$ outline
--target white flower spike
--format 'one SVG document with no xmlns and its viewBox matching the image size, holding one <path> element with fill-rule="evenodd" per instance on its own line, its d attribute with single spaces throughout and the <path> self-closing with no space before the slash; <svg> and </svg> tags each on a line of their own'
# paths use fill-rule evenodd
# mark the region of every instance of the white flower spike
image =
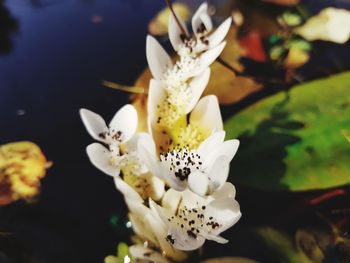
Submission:
<svg viewBox="0 0 350 263">
<path fill-rule="evenodd" d="M 85 109 L 80 109 L 80 115 L 89 134 L 100 143 L 92 143 L 86 149 L 91 162 L 99 169 L 114 178 L 115 186 L 123 195 L 129 211 L 128 218 L 138 241 L 128 249 L 133 260 L 165 262 L 184 261 L 188 256 L 187 252 L 201 247 L 207 239 L 222 243 L 229 242 L 219 235 L 238 221 L 241 216 L 239 204 L 235 199 L 235 187 L 226 181 L 229 173 L 230 162 L 235 155 L 239 146 L 239 140 L 225 140 L 225 133 L 217 96 L 211 95 L 201 98 L 210 76 L 210 66 L 217 58 L 225 47 L 224 39 L 231 25 L 231 18 L 226 19 L 215 31 L 208 10 L 208 3 L 202 4 L 194 14 L 192 20 L 192 35 L 187 29 L 184 23 L 174 13 L 169 0 L 168 3 L 172 12 L 169 19 L 169 37 L 178 57 L 174 62 L 155 38 L 147 35 L 146 46 L 146 55 L 153 78 L 150 82 L 147 108 L 149 133 L 137 133 L 138 119 L 136 109 L 131 105 L 124 106 L 117 112 L 108 126 L 99 114 Z M 165 184 L 170 187 L 166 192 Z"/>
</svg>

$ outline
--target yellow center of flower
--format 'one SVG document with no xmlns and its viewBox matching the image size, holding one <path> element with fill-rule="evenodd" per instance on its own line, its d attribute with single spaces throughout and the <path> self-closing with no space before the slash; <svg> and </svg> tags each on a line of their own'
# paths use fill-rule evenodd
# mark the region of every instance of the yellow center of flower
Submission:
<svg viewBox="0 0 350 263">
<path fill-rule="evenodd" d="M 206 138 L 202 131 L 196 126 L 191 124 L 189 124 L 183 127 L 180 127 L 171 134 L 173 139 L 173 144 L 172 142 L 171 148 L 175 148 L 173 147 L 180 148 L 187 147 L 190 149 L 197 149 L 200 144 Z"/>
<path fill-rule="evenodd" d="M 179 58 L 175 64 L 165 72 L 163 82 L 164 82 L 167 95 L 166 99 L 161 103 L 157 105 L 157 115 L 156 123 L 163 133 L 169 137 L 168 139 L 164 140 L 160 148 L 160 152 L 164 152 L 170 149 L 186 147 L 190 149 L 194 149 L 198 147 L 201 142 L 205 139 L 207 134 L 203 134 L 198 127 L 187 123 L 187 115 L 189 103 L 190 103 L 194 93 L 189 85 L 194 74 L 198 68 L 200 61 L 198 57 L 199 50 L 197 46 L 200 41 L 192 40 L 183 44 L 178 51 Z"/>
<path fill-rule="evenodd" d="M 171 129 L 182 119 L 181 117 L 185 116 L 185 115 L 182 109 L 175 104 L 171 104 L 170 100 L 174 100 L 173 96 L 169 96 L 169 99 L 165 100 L 162 104 L 158 105 L 157 106 L 157 124 L 166 129 L 168 128 Z"/>
</svg>

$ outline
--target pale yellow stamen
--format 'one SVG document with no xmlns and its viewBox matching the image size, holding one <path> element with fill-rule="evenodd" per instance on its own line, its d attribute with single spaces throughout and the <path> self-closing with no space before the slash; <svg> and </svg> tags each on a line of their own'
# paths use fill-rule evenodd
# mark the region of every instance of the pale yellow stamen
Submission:
<svg viewBox="0 0 350 263">
<path fill-rule="evenodd" d="M 154 191 L 153 187 L 151 183 L 150 184 L 152 175 L 148 173 L 144 174 L 141 176 L 135 176 L 131 174 L 126 173 L 125 174 L 123 170 L 123 178 L 125 182 L 129 185 L 145 200 L 149 198 L 154 196 Z"/>
<path fill-rule="evenodd" d="M 194 149 L 198 148 L 198 147 L 205 138 L 204 134 L 201 132 L 199 128 L 193 125 L 190 124 L 185 127 L 181 127 L 177 130 L 176 134 L 173 134 L 173 147 L 178 147 L 182 148 L 183 147 L 187 147 L 190 149 Z"/>
<path fill-rule="evenodd" d="M 157 105 L 157 124 L 165 128 L 173 128 L 174 126 L 181 117 L 185 114 L 181 108 L 179 108 L 175 105 L 169 102 L 168 98 L 167 100 L 163 101 L 163 103 L 159 105 Z"/>
</svg>

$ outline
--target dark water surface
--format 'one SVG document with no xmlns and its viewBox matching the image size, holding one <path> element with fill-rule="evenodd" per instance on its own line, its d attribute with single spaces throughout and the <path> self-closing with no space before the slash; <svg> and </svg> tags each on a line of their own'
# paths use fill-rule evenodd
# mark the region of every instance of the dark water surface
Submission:
<svg viewBox="0 0 350 263">
<path fill-rule="evenodd" d="M 55 262 L 95 263 L 103 261 L 104 256 L 114 253 L 118 241 L 127 241 L 128 234 L 126 230 L 114 227 L 109 218 L 119 214 L 118 225 L 124 226 L 126 213 L 122 197 L 116 190 L 111 178 L 96 170 L 88 161 L 84 149 L 92 140 L 85 131 L 78 115 L 79 108 L 86 107 L 101 114 L 107 120 L 111 118 L 116 110 L 128 101 L 129 95 L 105 88 L 100 85 L 102 79 L 131 85 L 146 65 L 145 50 L 145 40 L 148 22 L 165 4 L 160 0 L 9 0 L 0 2 L 0 144 L 14 141 L 29 140 L 36 143 L 41 147 L 48 159 L 54 162 L 42 184 L 42 192 L 37 202 L 32 204 L 17 203 L 9 205 L 0 209 L 0 228 L 14 233 L 13 237 L 0 242 L 0 250 L 4 249 L 17 260 L 9 262 L 27 262 L 20 258 L 22 251 L 35 256 L 40 262 L 57 263 Z M 278 213 L 274 216 L 273 211 L 282 211 L 292 202 L 296 207 L 300 198 L 280 193 L 270 193 L 265 203 L 266 193 L 239 188 L 239 196 L 244 216 L 241 223 L 223 236 L 236 237 L 230 245 L 217 245 L 210 242 L 205 254 L 215 256 L 235 254 L 254 257 L 261 260 L 270 258 L 266 253 L 248 245 L 241 245 L 239 241 L 248 244 L 253 242 L 246 237 L 244 225 L 251 223 L 271 223 L 271 217 L 278 223 L 287 218 L 278 218 Z M 339 47 L 345 55 L 343 69 L 350 69 L 344 47 Z M 241 252 L 236 254 L 235 248 L 239 248 Z M 294 219 L 287 215 L 288 221 Z M 226 113 L 232 109 L 223 109 Z"/>
<path fill-rule="evenodd" d="M 1 123 L 0 144 L 12 141 L 29 140 L 40 145 L 47 157 L 54 162 L 42 184 L 42 192 L 37 204 L 27 205 L 20 202 L 3 208 L 0 212 L 2 229 L 12 230 L 21 241 L 43 262 L 102 262 L 104 256 L 114 252 L 117 243 L 120 238 L 115 230 L 109 223 L 109 218 L 123 209 L 124 205 L 121 195 L 116 191 L 112 179 L 96 170 L 88 161 L 85 152 L 85 146 L 93 141 L 85 132 L 78 115 L 79 108 L 85 107 L 98 112 L 107 119 L 111 118 L 116 110 L 128 101 L 128 95 L 105 88 L 100 85 L 102 78 L 130 85 L 146 65 L 145 52 L 145 39 L 147 32 L 147 23 L 158 10 L 165 5 L 162 1 L 136 0 L 100 0 L 96 1 L 70 0 L 10 0 L 0 4 L 16 25 L 10 38 L 11 50 L 0 56 L 0 117 Z M 102 21 L 93 24 L 94 17 Z"/>
</svg>

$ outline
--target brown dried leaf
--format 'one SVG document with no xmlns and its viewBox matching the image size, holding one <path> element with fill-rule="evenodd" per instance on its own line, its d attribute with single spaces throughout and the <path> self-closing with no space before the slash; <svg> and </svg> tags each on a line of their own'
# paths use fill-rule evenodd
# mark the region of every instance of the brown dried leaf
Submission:
<svg viewBox="0 0 350 263">
<path fill-rule="evenodd" d="M 239 76 L 235 76 L 234 72 L 233 72 L 218 62 L 214 62 L 211 68 L 211 77 L 207 87 L 204 92 L 204 95 L 212 94 L 217 96 L 220 104 L 231 104 L 236 103 L 243 99 L 249 95 L 261 89 L 262 85 L 256 82 L 250 78 Z M 242 72 L 245 68 L 240 64 L 239 60 L 241 56 L 241 48 L 236 38 L 236 28 L 231 28 L 226 38 L 227 42 L 226 46 L 221 56 L 223 60 L 237 71 Z"/>
<path fill-rule="evenodd" d="M 260 90 L 263 86 L 252 79 L 245 77 L 238 76 L 235 77 L 232 71 L 229 70 L 225 67 L 218 63 L 214 63 L 212 67 L 212 77 L 209 82 L 204 94 L 205 95 L 213 94 L 217 96 L 220 103 L 224 105 L 236 103 L 240 101 L 249 95 L 255 92 Z"/>
<path fill-rule="evenodd" d="M 22 199 L 29 200 L 34 197 L 39 193 L 40 183 L 40 179 L 44 177 L 46 173 L 46 169 L 48 166 L 48 162 L 38 146 L 31 142 L 24 141 L 22 142 L 16 142 L 7 144 L 0 146 L 0 205 L 5 205 L 17 200 Z"/>
</svg>

